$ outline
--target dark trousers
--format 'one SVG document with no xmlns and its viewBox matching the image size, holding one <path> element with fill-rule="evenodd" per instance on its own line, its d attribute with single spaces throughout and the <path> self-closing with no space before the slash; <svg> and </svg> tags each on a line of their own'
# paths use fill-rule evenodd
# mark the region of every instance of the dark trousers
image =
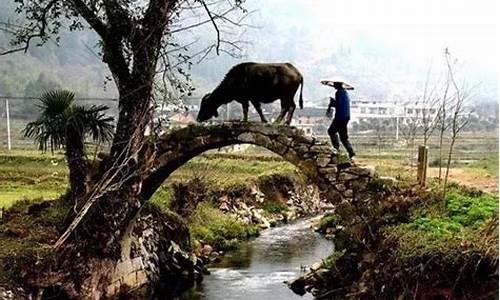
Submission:
<svg viewBox="0 0 500 300">
<path fill-rule="evenodd" d="M 328 129 L 328 133 L 331 139 L 332 144 L 335 149 L 339 150 L 340 146 L 339 141 L 339 137 L 340 135 L 340 140 L 346 149 L 350 158 L 354 156 L 355 154 L 351 144 L 350 143 L 348 137 L 347 125 L 350 120 L 344 121 L 334 120 Z"/>
</svg>

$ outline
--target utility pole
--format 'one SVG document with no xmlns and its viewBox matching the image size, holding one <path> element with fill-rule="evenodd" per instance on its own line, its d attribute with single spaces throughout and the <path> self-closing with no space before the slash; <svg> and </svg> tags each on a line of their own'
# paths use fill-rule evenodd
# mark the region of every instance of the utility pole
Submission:
<svg viewBox="0 0 500 300">
<path fill-rule="evenodd" d="M 396 124 L 396 141 L 400 140 L 399 139 L 399 125 L 400 117 L 401 119 L 402 117 L 404 122 L 404 108 L 400 107 L 402 106 L 397 104 L 399 103 L 395 102 L 395 106 Z"/>
<path fill-rule="evenodd" d="M 8 99 L 5 99 L 6 114 L 7 128 L 7 141 L 8 149 L 10 152 L 11 148 L 11 140 L 10 123 L 9 105 L 9 103 Z"/>
<path fill-rule="evenodd" d="M 397 114 L 396 119 L 396 141 L 400 140 L 399 139 L 399 117 Z"/>
</svg>

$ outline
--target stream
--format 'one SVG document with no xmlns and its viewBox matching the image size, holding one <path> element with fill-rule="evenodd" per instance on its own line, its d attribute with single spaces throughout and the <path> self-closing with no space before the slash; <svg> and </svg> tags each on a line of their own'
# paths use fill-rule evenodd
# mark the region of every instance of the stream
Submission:
<svg viewBox="0 0 500 300">
<path fill-rule="evenodd" d="M 310 228 L 312 219 L 307 219 L 262 231 L 260 236 L 253 240 L 242 244 L 239 249 L 225 254 L 221 262 L 210 266 L 211 275 L 205 276 L 203 282 L 185 293 L 179 300 L 218 300 L 222 299 L 241 300 L 263 300 L 314 299 L 311 295 L 307 294 L 302 297 L 293 293 L 284 282 L 293 279 L 303 272 L 307 271 L 312 263 L 319 261 L 331 254 L 334 248 L 333 242 L 325 239 Z"/>
</svg>

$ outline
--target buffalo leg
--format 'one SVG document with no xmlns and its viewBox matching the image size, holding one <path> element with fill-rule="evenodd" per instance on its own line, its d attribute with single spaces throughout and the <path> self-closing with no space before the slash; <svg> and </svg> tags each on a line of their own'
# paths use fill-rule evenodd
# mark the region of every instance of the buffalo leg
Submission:
<svg viewBox="0 0 500 300">
<path fill-rule="evenodd" d="M 243 121 L 246 122 L 248 121 L 248 117 L 249 103 L 247 102 L 242 102 L 241 105 L 242 103 L 243 115 Z"/>
<path fill-rule="evenodd" d="M 288 114 L 286 122 L 287 125 L 291 125 L 290 124 L 292 120 L 293 114 L 295 110 L 296 107 L 294 103 L 292 101 L 292 104 L 289 108 L 287 112 L 288 112 Z"/>
<path fill-rule="evenodd" d="M 281 111 L 279 115 L 274 122 L 275 123 L 280 123 L 284 117 L 287 111 L 287 109 L 283 104 L 283 100 L 281 103 Z"/>
<path fill-rule="evenodd" d="M 252 103 L 258 113 L 260 117 L 262 122 L 265 123 L 267 123 L 267 121 L 265 117 L 261 108 L 261 103 L 257 101 L 252 101 Z"/>
</svg>

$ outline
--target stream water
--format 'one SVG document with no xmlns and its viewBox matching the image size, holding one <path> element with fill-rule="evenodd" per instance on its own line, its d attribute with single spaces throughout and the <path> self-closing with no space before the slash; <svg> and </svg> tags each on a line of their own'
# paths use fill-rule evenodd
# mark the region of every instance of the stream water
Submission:
<svg viewBox="0 0 500 300">
<path fill-rule="evenodd" d="M 325 239 L 311 229 L 311 218 L 263 231 L 259 237 L 242 245 L 239 249 L 225 254 L 221 262 L 210 267 L 211 275 L 205 276 L 203 282 L 184 294 L 180 300 L 218 300 L 222 299 L 239 300 L 265 300 L 314 299 L 309 293 L 301 297 L 293 293 L 284 282 L 294 278 L 306 270 L 309 265 L 326 257 L 333 251 L 334 246 L 332 242 Z"/>
</svg>

